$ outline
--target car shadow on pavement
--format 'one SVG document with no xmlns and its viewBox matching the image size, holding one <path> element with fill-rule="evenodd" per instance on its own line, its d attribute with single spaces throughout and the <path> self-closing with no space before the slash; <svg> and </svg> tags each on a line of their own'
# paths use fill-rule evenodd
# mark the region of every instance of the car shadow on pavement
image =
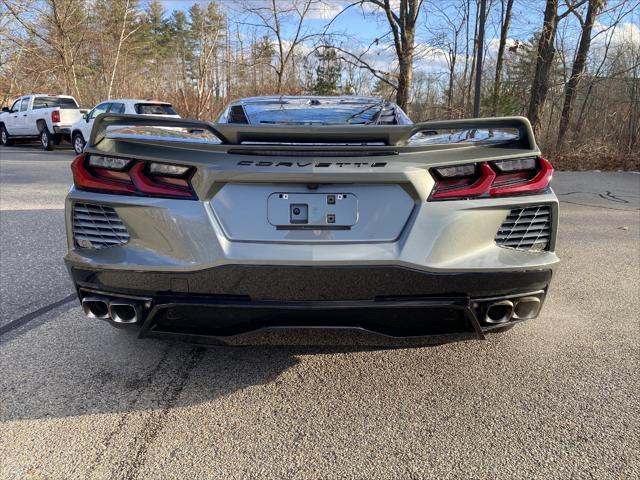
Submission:
<svg viewBox="0 0 640 480">
<path fill-rule="evenodd" d="M 0 391 L 0 421 L 13 421 L 170 408 L 208 402 L 251 386 L 274 382 L 280 374 L 298 363 L 300 355 L 331 354 L 376 349 L 382 347 L 352 346 L 302 346 L 298 345 L 210 346 L 196 345 L 172 339 L 138 338 L 134 332 L 116 329 L 104 322 L 84 318 L 77 306 L 56 317 L 2 344 Z"/>
<path fill-rule="evenodd" d="M 12 145 L 8 147 L 0 146 L 0 149 L 9 149 L 14 148 L 28 150 L 34 150 L 39 151 L 45 155 L 51 152 L 59 151 L 67 151 L 73 153 L 75 153 L 71 144 L 65 141 L 61 142 L 60 144 L 55 146 L 54 150 L 48 151 L 43 150 L 42 146 L 38 138 L 30 140 L 20 140 L 14 139 Z"/>
</svg>

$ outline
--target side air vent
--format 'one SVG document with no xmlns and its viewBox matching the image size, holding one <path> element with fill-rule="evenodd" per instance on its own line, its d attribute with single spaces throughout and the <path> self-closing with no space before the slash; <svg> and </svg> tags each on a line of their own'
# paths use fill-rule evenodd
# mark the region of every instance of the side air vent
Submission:
<svg viewBox="0 0 640 480">
<path fill-rule="evenodd" d="M 83 248 L 93 248 L 97 249 L 102 248 L 125 244 L 129 241 L 129 234 L 125 226 L 113 208 L 108 206 L 95 204 L 75 203 L 73 207 L 73 227 L 74 241 L 77 246 Z"/>
<path fill-rule="evenodd" d="M 496 244 L 502 247 L 512 248 L 529 251 L 538 251 L 547 250 L 550 244 L 552 219 L 550 206 L 545 205 L 512 209 L 502 224 L 496 235 L 495 240 Z"/>
</svg>

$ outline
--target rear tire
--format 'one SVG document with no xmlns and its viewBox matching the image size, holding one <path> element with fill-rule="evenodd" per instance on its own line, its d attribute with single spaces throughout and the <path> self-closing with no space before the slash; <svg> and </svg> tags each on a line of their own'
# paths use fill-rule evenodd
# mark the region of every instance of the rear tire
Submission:
<svg viewBox="0 0 640 480">
<path fill-rule="evenodd" d="M 1 126 L 0 127 L 0 143 L 4 146 L 11 146 L 13 143 L 4 125 L 3 125 Z"/>
<path fill-rule="evenodd" d="M 54 150 L 54 139 L 52 134 L 51 134 L 46 126 L 44 126 L 40 133 L 40 139 L 42 147 L 45 151 L 49 151 Z"/>
<path fill-rule="evenodd" d="M 72 143 L 73 147 L 75 151 L 78 155 L 83 153 L 84 147 L 86 142 L 85 141 L 81 132 L 76 132 L 73 134 Z"/>
</svg>

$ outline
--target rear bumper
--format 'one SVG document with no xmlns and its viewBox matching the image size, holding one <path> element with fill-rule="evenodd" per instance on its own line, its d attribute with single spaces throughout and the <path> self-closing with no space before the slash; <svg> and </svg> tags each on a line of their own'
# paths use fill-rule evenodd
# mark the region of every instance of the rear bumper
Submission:
<svg viewBox="0 0 640 480">
<path fill-rule="evenodd" d="M 81 299 L 89 295 L 99 295 L 107 299 L 128 299 L 141 305 L 142 316 L 133 326 L 139 328 L 141 336 L 163 334 L 216 339 L 226 343 L 251 333 L 277 329 L 305 329 L 354 330 L 375 338 L 394 339 L 482 338 L 486 332 L 507 324 L 489 324 L 483 322 L 487 306 L 498 299 L 514 299 L 534 295 L 542 302 L 552 276 L 551 269 L 508 272 L 433 273 L 392 266 L 311 267 L 227 265 L 189 273 L 94 270 L 67 264 Z M 513 318 L 508 324 L 518 323 L 521 319 Z"/>
<path fill-rule="evenodd" d="M 70 135 L 71 133 L 71 127 L 69 126 L 53 126 L 54 132 L 55 134 L 66 135 Z"/>
</svg>

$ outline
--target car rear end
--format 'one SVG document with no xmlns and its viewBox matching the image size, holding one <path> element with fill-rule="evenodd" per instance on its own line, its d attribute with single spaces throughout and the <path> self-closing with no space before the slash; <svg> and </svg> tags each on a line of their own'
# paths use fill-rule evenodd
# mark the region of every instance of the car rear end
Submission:
<svg viewBox="0 0 640 480">
<path fill-rule="evenodd" d="M 74 184 L 65 204 L 69 251 L 65 259 L 86 314 L 149 334 L 203 336 L 228 341 L 253 332 L 275 329 L 310 328 L 359 331 L 376 338 L 438 339 L 452 336 L 482 338 L 486 332 L 537 317 L 558 260 L 554 252 L 559 202 L 549 187 L 553 168 L 540 154 L 528 122 L 521 117 L 424 123 L 416 125 L 336 126 L 228 125 L 184 120 L 110 115 L 98 117 L 85 153 L 73 162 Z"/>
<path fill-rule="evenodd" d="M 41 113 L 49 117 L 44 119 L 51 127 L 50 131 L 54 134 L 69 137 L 72 125 L 82 117 L 82 112 L 76 101 L 73 97 L 63 96 L 35 96 L 33 109 L 37 116 L 39 108 L 46 109 Z"/>
</svg>

